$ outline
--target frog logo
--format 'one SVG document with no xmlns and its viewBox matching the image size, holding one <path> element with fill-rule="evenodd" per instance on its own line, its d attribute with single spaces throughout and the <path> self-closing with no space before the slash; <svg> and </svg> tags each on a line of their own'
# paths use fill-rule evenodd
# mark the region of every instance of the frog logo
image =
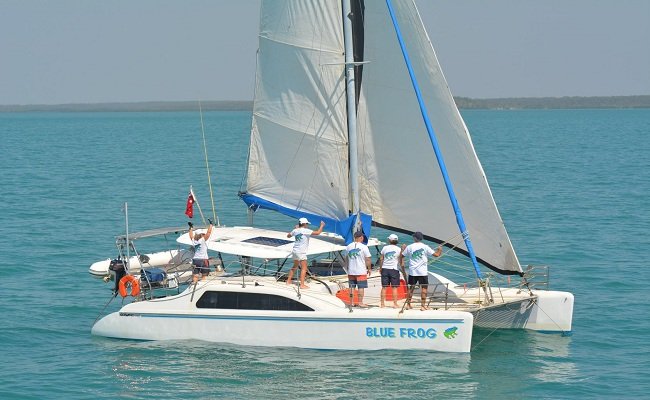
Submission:
<svg viewBox="0 0 650 400">
<path fill-rule="evenodd" d="M 424 249 L 419 249 L 415 251 L 414 251 L 411 256 L 412 259 L 417 260 L 422 258 L 424 253 Z"/>
<path fill-rule="evenodd" d="M 452 327 L 447 329 L 446 329 L 443 334 L 445 338 L 450 339 L 452 339 L 456 337 L 458 328 L 456 327 Z"/>
<path fill-rule="evenodd" d="M 304 234 L 300 233 L 299 233 L 295 235 L 295 240 L 298 242 L 302 241 L 304 236 Z"/>
<path fill-rule="evenodd" d="M 360 257 L 360 249 L 358 249 L 354 248 L 356 249 L 351 249 L 348 253 L 348 257 L 351 258 L 356 258 Z"/>
<path fill-rule="evenodd" d="M 388 251 L 390 252 L 386 252 L 386 254 L 384 256 L 385 260 L 391 260 L 396 258 L 396 252 L 394 251 Z"/>
</svg>

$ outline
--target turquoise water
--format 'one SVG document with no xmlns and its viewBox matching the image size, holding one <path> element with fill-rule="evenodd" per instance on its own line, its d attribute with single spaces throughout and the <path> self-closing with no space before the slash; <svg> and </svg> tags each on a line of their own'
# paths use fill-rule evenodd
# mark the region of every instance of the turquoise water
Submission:
<svg viewBox="0 0 650 400">
<path fill-rule="evenodd" d="M 647 283 L 650 219 L 650 110 L 540 110 L 532 111 L 463 111 L 505 222 L 522 263 L 551 265 L 551 288 L 575 293 L 574 333 L 568 337 L 533 332 L 476 330 L 471 354 L 443 354 L 412 351 L 358 352 L 245 347 L 199 342 L 133 342 L 90 337 L 90 328 L 110 296 L 109 287 L 86 273 L 91 263 L 114 255 L 114 236 L 124 231 L 122 204 L 128 202 L 131 231 L 185 223 L 184 209 L 188 186 L 192 183 L 204 209 L 210 208 L 198 113 L 58 113 L 0 114 L 0 201 L 0 290 L 2 362 L 0 369 L 0 398 L 406 398 L 640 398 L 650 396 L 650 346 L 648 342 L 650 288 Z M 246 224 L 245 209 L 236 196 L 243 176 L 250 116 L 245 112 L 212 112 L 204 114 L 215 202 L 222 224 Z M 259 212 L 255 222 L 282 228 L 293 223 L 280 216 Z"/>
</svg>

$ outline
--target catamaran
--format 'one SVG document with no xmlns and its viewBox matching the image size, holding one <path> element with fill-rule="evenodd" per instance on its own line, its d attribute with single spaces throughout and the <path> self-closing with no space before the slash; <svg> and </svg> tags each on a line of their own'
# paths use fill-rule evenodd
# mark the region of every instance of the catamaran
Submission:
<svg viewBox="0 0 650 400">
<path fill-rule="evenodd" d="M 240 193 L 252 220 L 257 209 L 269 209 L 291 217 L 325 222 L 327 234 L 310 239 L 311 279 L 307 290 L 284 281 L 293 239 L 283 232 L 251 227 L 216 227 L 208 247 L 219 254 L 234 257 L 232 264 L 224 263 L 225 270 L 172 295 L 157 296 L 145 290 L 131 303 L 97 321 L 92 330 L 95 335 L 143 340 L 194 339 L 248 345 L 340 349 L 428 349 L 438 351 L 469 352 L 474 327 L 517 329 L 570 333 L 574 301 L 572 293 L 548 290 L 545 268 L 521 266 L 500 216 L 466 126 L 456 106 L 413 0 L 364 1 L 360 0 L 262 0 L 255 93 L 246 182 Z M 440 261 L 466 259 L 474 277 L 456 283 L 435 264 L 430 269 L 426 310 L 406 308 L 407 292 L 398 292 L 399 309 L 381 307 L 377 304 L 381 287 L 376 270 L 370 276 L 366 296 L 371 308 L 354 308 L 355 293 L 348 291 L 344 247 L 360 229 L 369 237 L 372 227 L 407 235 L 420 230 L 428 241 L 443 245 L 446 250 Z M 369 245 L 378 248 L 380 240 L 370 238 Z M 186 234 L 177 240 L 190 244 Z"/>
</svg>

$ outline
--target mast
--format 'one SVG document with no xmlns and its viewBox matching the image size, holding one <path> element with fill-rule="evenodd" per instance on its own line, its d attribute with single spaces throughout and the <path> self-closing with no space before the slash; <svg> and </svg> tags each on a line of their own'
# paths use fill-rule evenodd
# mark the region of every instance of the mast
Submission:
<svg viewBox="0 0 650 400">
<path fill-rule="evenodd" d="M 358 171 L 357 132 L 356 106 L 356 97 L 355 80 L 352 26 L 350 0 L 342 0 L 345 59 L 346 80 L 347 116 L 349 160 L 349 176 L 352 201 L 352 211 L 354 215 L 359 215 L 359 194 Z M 358 217 L 355 226 L 355 231 L 359 224 Z"/>
<path fill-rule="evenodd" d="M 387 6 L 404 59 L 419 105 L 420 109 L 440 170 L 443 177 L 450 201 L 455 213 L 457 223 L 463 238 L 472 263 L 478 278 L 482 278 L 481 272 L 478 263 L 456 196 L 436 137 L 429 118 L 427 109 L 422 96 L 405 44 L 403 40 L 400 28 L 395 15 L 391 0 L 386 0 Z"/>
</svg>

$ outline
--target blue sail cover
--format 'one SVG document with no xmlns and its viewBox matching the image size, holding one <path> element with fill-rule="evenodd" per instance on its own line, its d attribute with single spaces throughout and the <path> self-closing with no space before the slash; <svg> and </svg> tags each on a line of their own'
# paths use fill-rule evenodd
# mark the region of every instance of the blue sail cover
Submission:
<svg viewBox="0 0 650 400">
<path fill-rule="evenodd" d="M 322 221 L 326 222 L 324 230 L 335 233 L 341 236 L 345 239 L 345 243 L 348 244 L 352 242 L 355 229 L 356 215 L 352 215 L 343 220 L 339 220 L 284 207 L 256 196 L 248 194 L 240 194 L 241 199 L 254 211 L 261 208 L 275 211 L 296 219 L 303 217 L 307 218 L 313 225 L 317 225 Z M 370 234 L 372 222 L 372 216 L 367 214 L 360 213 L 362 229 L 367 240 Z"/>
</svg>

